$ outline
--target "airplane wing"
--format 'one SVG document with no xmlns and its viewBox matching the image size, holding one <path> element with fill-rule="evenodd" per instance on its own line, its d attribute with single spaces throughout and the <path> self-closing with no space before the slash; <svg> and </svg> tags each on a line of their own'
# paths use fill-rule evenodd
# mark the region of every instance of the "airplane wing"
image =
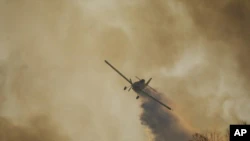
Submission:
<svg viewBox="0 0 250 141">
<path fill-rule="evenodd" d="M 147 96 L 160 104 L 170 110 L 171 110 L 173 109 L 163 103 L 152 96 L 150 95 L 146 92 L 142 90 L 143 93 Z"/>
<path fill-rule="evenodd" d="M 113 69 L 127 81 L 132 85 L 133 84 L 131 80 L 130 80 L 126 77 L 119 71 L 107 61 L 105 60 L 106 65 L 107 64 Z"/>
</svg>

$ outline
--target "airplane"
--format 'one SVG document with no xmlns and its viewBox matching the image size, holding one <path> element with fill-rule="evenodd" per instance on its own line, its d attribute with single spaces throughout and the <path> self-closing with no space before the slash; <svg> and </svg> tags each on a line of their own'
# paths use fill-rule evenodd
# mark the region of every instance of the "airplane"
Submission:
<svg viewBox="0 0 250 141">
<path fill-rule="evenodd" d="M 132 88 L 137 94 L 141 94 L 141 93 L 147 96 L 160 104 L 170 110 L 172 110 L 172 108 L 171 108 L 155 98 L 149 94 L 145 91 L 145 89 L 148 85 L 150 88 L 149 84 L 152 79 L 151 77 L 145 84 L 145 79 L 141 79 L 137 77 L 136 78 L 140 80 L 133 83 L 131 79 L 129 79 L 126 77 L 119 71 L 106 60 L 104 60 L 106 64 L 107 64 L 113 69 L 121 76 L 129 83 L 130 83 L 130 86 L 128 90 L 129 92 Z M 136 99 L 139 99 L 139 95 L 137 95 Z M 125 86 L 124 89 L 125 91 L 127 88 L 127 86 Z"/>
</svg>

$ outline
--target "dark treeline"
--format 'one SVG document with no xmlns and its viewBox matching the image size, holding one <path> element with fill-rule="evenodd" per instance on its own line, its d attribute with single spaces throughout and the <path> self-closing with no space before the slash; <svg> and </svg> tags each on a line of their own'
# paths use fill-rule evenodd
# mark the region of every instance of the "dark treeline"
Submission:
<svg viewBox="0 0 250 141">
<path fill-rule="evenodd" d="M 208 131 L 204 133 L 197 133 L 193 134 L 192 139 L 188 140 L 191 141 L 229 141 L 229 135 L 230 137 L 229 128 L 226 128 L 224 132 L 214 131 Z M 240 122 L 237 123 L 240 124 L 246 125 L 248 123 L 244 121 L 240 121 Z"/>
</svg>

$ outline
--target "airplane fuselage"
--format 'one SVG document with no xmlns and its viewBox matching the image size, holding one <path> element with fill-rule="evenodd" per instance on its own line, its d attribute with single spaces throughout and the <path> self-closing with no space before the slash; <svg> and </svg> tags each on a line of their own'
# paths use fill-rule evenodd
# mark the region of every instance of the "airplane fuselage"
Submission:
<svg viewBox="0 0 250 141">
<path fill-rule="evenodd" d="M 114 70 L 122 77 L 130 84 L 130 88 L 128 90 L 129 92 L 131 88 L 138 94 L 136 98 L 137 99 L 139 98 L 139 94 L 143 93 L 146 96 L 154 100 L 163 106 L 169 109 L 170 110 L 172 109 L 166 105 L 152 96 L 146 92 L 144 91 L 145 87 L 147 87 L 150 82 L 152 78 L 150 78 L 145 84 L 145 80 L 143 79 L 141 79 L 137 77 L 140 80 L 138 81 L 133 83 L 131 79 L 129 79 L 125 76 L 113 66 L 106 60 L 105 59 L 105 63 L 108 65 Z M 124 89 L 125 91 L 127 88 L 127 86 L 125 86 Z"/>
<path fill-rule="evenodd" d="M 132 84 L 132 88 L 135 92 L 139 92 L 144 89 L 146 85 L 145 86 L 145 81 L 143 78 L 142 80 L 135 82 Z"/>
</svg>

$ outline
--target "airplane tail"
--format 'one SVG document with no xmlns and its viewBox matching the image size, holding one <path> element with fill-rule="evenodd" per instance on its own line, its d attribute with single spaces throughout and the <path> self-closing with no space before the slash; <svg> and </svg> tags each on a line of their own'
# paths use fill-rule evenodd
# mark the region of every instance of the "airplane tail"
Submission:
<svg viewBox="0 0 250 141">
<path fill-rule="evenodd" d="M 146 83 L 146 86 L 148 86 L 148 85 L 152 79 L 151 77 Z"/>
</svg>

